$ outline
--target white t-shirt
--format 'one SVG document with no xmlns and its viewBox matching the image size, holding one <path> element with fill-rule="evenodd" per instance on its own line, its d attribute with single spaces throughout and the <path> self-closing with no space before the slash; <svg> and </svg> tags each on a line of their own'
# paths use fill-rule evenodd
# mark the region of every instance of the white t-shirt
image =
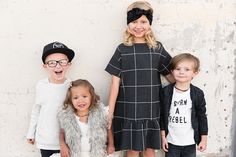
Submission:
<svg viewBox="0 0 236 157">
<path fill-rule="evenodd" d="M 169 123 L 168 124 L 168 128 L 169 132 L 167 136 L 167 141 L 175 145 L 182 146 L 190 145 L 195 144 L 194 137 L 194 131 L 192 127 L 191 120 L 192 102 L 190 96 L 190 88 L 188 91 L 179 93 L 177 93 L 174 87 L 173 92 L 172 100 L 170 110 L 170 114 L 168 118 Z"/>
<path fill-rule="evenodd" d="M 79 117 L 75 115 L 76 119 L 77 122 L 80 128 L 82 136 L 81 137 L 81 156 L 86 157 L 90 157 L 89 153 L 91 149 L 91 144 L 89 142 L 89 138 L 91 137 L 89 129 L 88 123 L 81 122 Z"/>
</svg>

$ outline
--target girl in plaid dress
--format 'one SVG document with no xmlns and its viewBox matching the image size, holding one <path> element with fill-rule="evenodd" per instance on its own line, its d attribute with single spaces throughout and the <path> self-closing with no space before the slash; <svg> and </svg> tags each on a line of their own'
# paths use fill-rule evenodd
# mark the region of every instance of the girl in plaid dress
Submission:
<svg viewBox="0 0 236 157">
<path fill-rule="evenodd" d="M 159 124 L 160 118 L 160 103 L 159 94 L 161 87 L 161 81 L 160 76 L 161 74 L 166 76 L 168 80 L 173 80 L 170 74 L 169 66 L 171 57 L 167 51 L 163 47 L 161 43 L 157 42 L 151 29 L 153 10 L 150 4 L 144 1 L 137 1 L 130 5 L 127 10 L 127 29 L 125 33 L 124 42 L 118 46 L 115 52 L 105 70 L 112 75 L 109 99 L 109 114 L 108 119 L 110 128 L 112 126 L 114 137 L 115 150 L 127 150 L 127 157 L 137 157 L 141 151 L 144 157 L 154 157 L 155 154 L 154 149 L 160 149 L 161 145 L 160 138 L 160 128 Z"/>
</svg>

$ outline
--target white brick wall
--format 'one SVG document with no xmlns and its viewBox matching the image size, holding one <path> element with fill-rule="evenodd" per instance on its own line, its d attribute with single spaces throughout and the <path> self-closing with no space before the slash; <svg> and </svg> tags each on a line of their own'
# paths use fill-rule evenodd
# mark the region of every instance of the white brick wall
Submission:
<svg viewBox="0 0 236 157">
<path fill-rule="evenodd" d="M 126 25 L 126 7 L 134 0 L 121 0 L 117 1 L 107 0 L 33 0 L 0 0 L 0 18 L 1 22 L 0 29 L 1 60 L 0 65 L 1 69 L 0 86 L 0 157 L 35 157 L 39 156 L 38 150 L 26 143 L 25 136 L 28 126 L 31 109 L 34 101 L 34 87 L 36 82 L 40 79 L 46 76 L 42 68 L 41 58 L 42 48 L 46 43 L 57 40 L 64 43 L 76 51 L 76 55 L 69 75 L 72 79 L 83 78 L 90 80 L 95 86 L 97 91 L 101 96 L 103 101 L 107 102 L 110 77 L 104 70 L 105 67 L 116 47 L 122 40 L 122 33 L 125 29 Z M 236 51 L 235 42 L 236 34 L 235 30 L 236 24 L 236 4 L 234 0 L 160 0 L 149 0 L 155 11 L 154 16 L 153 29 L 157 37 L 163 44 L 168 51 L 173 55 L 183 52 L 189 51 L 200 58 L 202 64 L 200 74 L 193 82 L 203 89 L 206 95 L 209 124 L 209 135 L 208 148 L 206 152 L 198 155 L 205 156 L 214 153 L 229 155 L 231 151 L 233 110 L 235 78 L 235 61 Z"/>
</svg>

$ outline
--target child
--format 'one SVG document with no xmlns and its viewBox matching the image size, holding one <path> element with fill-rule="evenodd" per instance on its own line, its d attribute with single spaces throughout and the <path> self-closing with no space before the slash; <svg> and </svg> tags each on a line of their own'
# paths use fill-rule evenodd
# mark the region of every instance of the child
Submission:
<svg viewBox="0 0 236 157">
<path fill-rule="evenodd" d="M 203 91 L 197 87 L 191 84 L 192 79 L 198 74 L 200 64 L 199 59 L 192 55 L 188 53 L 184 53 L 176 56 L 172 59 L 171 66 L 172 75 L 177 82 L 164 87 L 162 94 L 162 106 L 161 127 L 162 145 L 163 149 L 166 153 L 166 157 L 196 157 L 196 142 L 198 145 L 197 149 L 202 152 L 206 149 L 207 141 L 208 128 L 204 95 Z"/>
<path fill-rule="evenodd" d="M 70 157 L 104 157 L 106 154 L 107 130 L 107 112 L 103 105 L 99 102 L 99 98 L 96 94 L 92 85 L 86 80 L 79 79 L 72 82 L 71 87 L 68 89 L 65 101 L 64 102 L 64 108 L 59 112 L 58 117 L 61 128 L 64 132 L 65 136 L 65 141 L 69 148 L 70 152 Z M 110 134 L 108 132 L 108 138 L 112 138 L 111 131 Z"/>
<path fill-rule="evenodd" d="M 160 149 L 161 145 L 160 138 L 160 130 L 159 126 L 160 112 L 159 95 L 161 84 L 160 74 L 165 75 L 170 81 L 171 79 L 169 65 L 171 57 L 163 47 L 161 43 L 156 41 L 153 33 L 151 27 L 153 16 L 153 10 L 150 4 L 144 1 L 138 1 L 133 3 L 128 7 L 127 14 L 127 29 L 125 33 L 124 42 L 118 46 L 114 54 L 105 70 L 112 75 L 112 79 L 109 100 L 109 127 L 113 126 L 115 150 L 127 150 L 127 157 L 135 157 L 139 155 L 139 152 L 142 152 L 144 157 L 154 157 L 155 153 L 154 149 Z"/>
<path fill-rule="evenodd" d="M 52 43 L 48 44 L 44 47 L 42 57 L 43 67 L 48 73 L 48 78 L 43 79 L 38 82 L 36 88 L 36 93 L 35 104 L 32 111 L 30 124 L 27 136 L 27 140 L 30 144 L 34 144 L 36 141 L 37 148 L 39 148 L 41 152 L 42 157 L 48 157 L 54 153 L 58 153 L 60 149 L 59 140 L 59 125 L 57 119 L 57 114 L 58 108 L 62 105 L 66 95 L 66 92 L 70 84 L 70 80 L 66 79 L 65 75 L 67 71 L 71 65 L 71 62 L 74 56 L 74 51 L 70 49 L 65 45 L 61 43 L 57 42 Z"/>
</svg>

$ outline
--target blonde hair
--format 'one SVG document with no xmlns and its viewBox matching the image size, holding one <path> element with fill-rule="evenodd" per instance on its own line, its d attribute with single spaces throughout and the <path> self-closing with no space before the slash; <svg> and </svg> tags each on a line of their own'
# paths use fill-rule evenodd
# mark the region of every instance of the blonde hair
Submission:
<svg viewBox="0 0 236 157">
<path fill-rule="evenodd" d="M 135 8 L 138 8 L 144 10 L 150 10 L 153 15 L 153 10 L 150 4 L 151 3 L 149 3 L 145 1 L 137 1 L 128 6 L 127 11 L 127 13 L 131 10 Z M 153 32 L 150 27 L 150 29 L 145 35 L 145 41 L 146 41 L 148 46 L 151 48 L 155 48 L 159 45 L 158 44 L 155 37 Z M 127 28 L 124 34 L 124 41 L 123 41 L 125 45 L 130 46 L 132 46 L 134 42 L 134 37 L 128 30 L 128 28 Z"/>
<path fill-rule="evenodd" d="M 99 96 L 95 93 L 94 87 L 91 85 L 89 81 L 81 79 L 79 79 L 77 80 L 73 81 L 72 80 L 71 85 L 67 91 L 66 97 L 64 101 L 64 109 L 65 109 L 69 106 L 71 106 L 74 110 L 75 112 L 76 110 L 73 105 L 72 102 L 71 98 L 72 94 L 71 90 L 73 87 L 84 86 L 82 87 L 87 87 L 91 96 L 91 103 L 89 109 L 91 109 L 96 106 L 99 100 L 100 100 Z"/>
</svg>

